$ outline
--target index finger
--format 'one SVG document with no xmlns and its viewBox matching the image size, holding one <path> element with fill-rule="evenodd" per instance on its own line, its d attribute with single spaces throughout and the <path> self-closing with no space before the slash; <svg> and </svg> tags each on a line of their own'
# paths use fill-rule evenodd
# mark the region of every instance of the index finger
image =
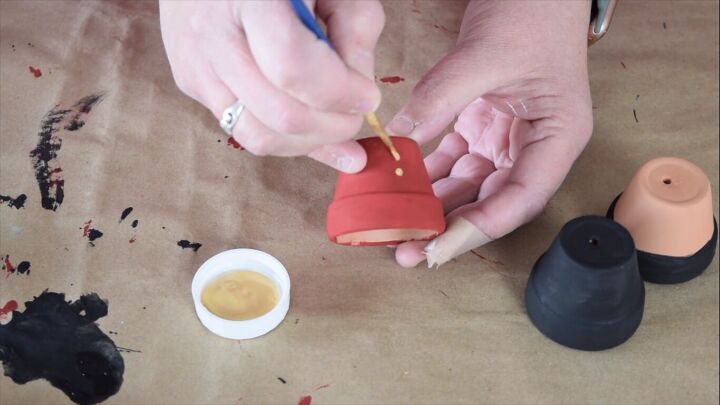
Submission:
<svg viewBox="0 0 720 405">
<path fill-rule="evenodd" d="M 348 67 L 333 49 L 327 44 L 316 38 L 314 34 L 302 24 L 287 1 L 263 1 L 261 2 L 240 2 L 241 17 L 251 51 L 261 71 L 273 84 L 304 103 L 318 109 L 357 114 L 367 113 L 376 109 L 380 101 L 379 90 L 373 81 Z"/>
<path fill-rule="evenodd" d="M 383 8 L 380 2 L 376 0 L 360 1 L 330 0 L 318 0 L 317 5 L 318 15 L 328 24 L 328 32 L 333 45 L 347 65 L 374 81 L 374 50 L 385 23 L 385 16 Z"/>
</svg>

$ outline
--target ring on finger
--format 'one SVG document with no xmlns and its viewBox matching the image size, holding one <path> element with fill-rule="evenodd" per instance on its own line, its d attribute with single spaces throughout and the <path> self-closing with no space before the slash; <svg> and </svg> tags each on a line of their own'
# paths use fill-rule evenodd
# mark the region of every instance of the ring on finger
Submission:
<svg viewBox="0 0 720 405">
<path fill-rule="evenodd" d="M 219 122 L 222 129 L 230 136 L 232 136 L 233 129 L 239 120 L 240 115 L 241 115 L 245 108 L 245 106 L 237 100 L 234 104 L 224 110 L 222 114 L 221 118 Z"/>
</svg>

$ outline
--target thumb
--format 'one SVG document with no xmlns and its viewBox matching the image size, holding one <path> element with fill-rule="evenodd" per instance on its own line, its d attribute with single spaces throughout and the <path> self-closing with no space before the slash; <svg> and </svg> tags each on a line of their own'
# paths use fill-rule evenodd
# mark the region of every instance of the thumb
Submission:
<svg viewBox="0 0 720 405">
<path fill-rule="evenodd" d="M 431 140 L 442 132 L 466 106 L 476 99 L 494 88 L 493 78 L 498 76 L 488 71 L 488 66 L 480 64 L 473 55 L 477 53 L 461 48 L 457 48 L 437 63 L 420 81 L 415 87 L 408 101 L 387 125 L 387 130 L 394 135 L 410 137 L 422 144 Z"/>
<path fill-rule="evenodd" d="M 463 217 L 459 215 L 451 218 L 445 232 L 437 238 L 430 242 L 424 249 L 428 265 L 431 268 L 445 263 L 451 259 L 456 257 L 475 248 L 485 245 L 493 240 L 490 236 L 486 235 L 480 228 Z"/>
</svg>

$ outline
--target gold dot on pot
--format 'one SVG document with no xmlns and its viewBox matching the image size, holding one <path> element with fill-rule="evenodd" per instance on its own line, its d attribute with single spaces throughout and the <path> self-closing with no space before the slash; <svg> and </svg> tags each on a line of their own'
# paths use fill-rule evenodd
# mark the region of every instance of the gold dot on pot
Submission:
<svg viewBox="0 0 720 405">
<path fill-rule="evenodd" d="M 396 168 L 395 173 L 398 176 L 403 176 L 404 172 L 402 168 Z"/>
</svg>

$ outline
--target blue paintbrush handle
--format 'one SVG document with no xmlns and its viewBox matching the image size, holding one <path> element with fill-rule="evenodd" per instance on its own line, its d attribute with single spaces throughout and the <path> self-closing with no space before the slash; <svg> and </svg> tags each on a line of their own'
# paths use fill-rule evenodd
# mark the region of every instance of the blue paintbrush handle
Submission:
<svg viewBox="0 0 720 405">
<path fill-rule="evenodd" d="M 317 38 L 323 41 L 332 47 L 330 43 L 329 39 L 323 31 L 321 26 L 315 19 L 312 13 L 306 6 L 303 0 L 289 0 L 296 14 L 303 24 L 317 36 Z"/>
</svg>

